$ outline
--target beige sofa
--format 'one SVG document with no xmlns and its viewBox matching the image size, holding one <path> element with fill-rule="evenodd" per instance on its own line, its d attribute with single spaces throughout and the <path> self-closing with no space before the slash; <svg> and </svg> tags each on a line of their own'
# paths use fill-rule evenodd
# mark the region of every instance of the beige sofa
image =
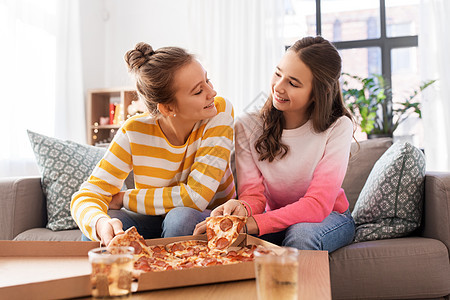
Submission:
<svg viewBox="0 0 450 300">
<path fill-rule="evenodd" d="M 424 210 L 422 226 L 411 236 L 400 238 L 354 243 L 330 254 L 330 274 L 333 299 L 450 299 L 450 173 L 427 173 L 425 179 Z M 79 229 L 54 232 L 45 228 L 47 219 L 45 201 L 39 177 L 27 177 L 23 178 L 0 178 L 0 239 L 9 240 L 80 240 L 81 234 Z M 358 150 L 356 145 L 351 146 L 353 155 L 343 185 L 350 202 L 351 208 L 353 208 L 360 192 L 375 162 L 393 142 L 389 139 L 377 139 L 361 142 Z"/>
</svg>

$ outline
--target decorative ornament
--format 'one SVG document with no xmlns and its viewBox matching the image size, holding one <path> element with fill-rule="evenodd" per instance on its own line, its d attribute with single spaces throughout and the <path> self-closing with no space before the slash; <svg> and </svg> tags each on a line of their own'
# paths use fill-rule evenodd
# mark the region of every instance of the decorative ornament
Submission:
<svg viewBox="0 0 450 300">
<path fill-rule="evenodd" d="M 132 101 L 130 105 L 128 105 L 127 110 L 128 114 L 132 116 L 136 114 L 143 113 L 145 110 L 145 105 L 142 101 L 138 100 L 136 101 Z"/>
<path fill-rule="evenodd" d="M 100 117 L 100 125 L 108 125 L 110 122 L 109 123 L 110 119 L 109 117 Z M 97 125 L 95 126 L 98 126 L 98 123 L 96 123 Z"/>
</svg>

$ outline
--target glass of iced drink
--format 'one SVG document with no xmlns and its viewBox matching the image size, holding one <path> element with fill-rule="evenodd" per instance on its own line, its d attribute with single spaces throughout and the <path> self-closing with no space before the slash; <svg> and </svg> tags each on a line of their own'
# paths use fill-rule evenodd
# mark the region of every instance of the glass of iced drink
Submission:
<svg viewBox="0 0 450 300">
<path fill-rule="evenodd" d="M 297 249 L 289 247 L 267 248 L 258 247 L 254 252 L 255 258 L 254 262 L 255 266 L 255 270 L 257 291 L 257 296 L 258 300 L 275 299 L 279 300 L 298 299 L 298 281 L 299 265 L 298 260 L 299 252 Z"/>
<path fill-rule="evenodd" d="M 134 247 L 117 247 L 105 248 L 101 247 L 90 250 L 88 254 L 92 269 L 91 276 L 91 294 L 94 299 L 128 299 L 131 295 L 131 291 Z"/>
</svg>

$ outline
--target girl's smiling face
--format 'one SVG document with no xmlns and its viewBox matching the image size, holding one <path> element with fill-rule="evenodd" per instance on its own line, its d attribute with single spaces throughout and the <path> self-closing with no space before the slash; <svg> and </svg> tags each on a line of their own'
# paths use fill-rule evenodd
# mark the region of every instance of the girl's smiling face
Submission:
<svg viewBox="0 0 450 300">
<path fill-rule="evenodd" d="M 311 96 L 313 80 L 313 74 L 308 66 L 300 60 L 299 55 L 293 51 L 287 51 L 277 66 L 271 81 L 271 89 L 273 105 L 276 109 L 282 111 L 286 119 L 296 117 L 300 120 L 306 122 L 309 116 L 307 116 L 307 110 L 311 102 Z"/>
<path fill-rule="evenodd" d="M 175 111 L 177 118 L 181 118 L 187 120 L 197 121 L 213 117 L 217 114 L 217 111 L 214 104 L 214 98 L 217 94 L 208 78 L 206 72 L 198 61 L 194 60 L 177 71 L 174 78 L 176 93 L 175 92 L 176 106 Z"/>
</svg>

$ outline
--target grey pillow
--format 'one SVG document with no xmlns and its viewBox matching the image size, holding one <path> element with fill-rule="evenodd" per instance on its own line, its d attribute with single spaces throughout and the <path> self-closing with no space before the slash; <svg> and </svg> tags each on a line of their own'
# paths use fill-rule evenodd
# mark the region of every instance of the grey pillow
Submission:
<svg viewBox="0 0 450 300">
<path fill-rule="evenodd" d="M 408 235 L 420 226 L 422 213 L 425 171 L 425 157 L 420 150 L 408 143 L 397 142 L 392 145 L 380 158 L 375 164 L 359 196 L 352 213 L 356 226 L 355 242 L 399 237 Z"/>
<path fill-rule="evenodd" d="M 73 219 L 70 212 L 70 204 L 72 195 L 78 190 L 80 186 L 90 175 L 95 166 L 101 160 L 107 149 L 103 148 L 80 144 L 70 141 L 65 141 L 33 132 L 28 130 L 28 135 L 42 176 L 41 181 L 43 192 L 47 200 L 47 208 L 48 222 L 46 227 L 55 231 L 77 228 L 77 225 Z"/>
</svg>

